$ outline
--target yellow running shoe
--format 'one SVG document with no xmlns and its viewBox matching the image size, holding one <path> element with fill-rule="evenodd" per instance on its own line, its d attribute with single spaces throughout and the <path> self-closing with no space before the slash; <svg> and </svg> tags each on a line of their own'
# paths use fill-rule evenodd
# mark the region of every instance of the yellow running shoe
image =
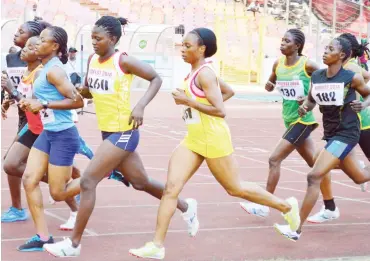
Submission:
<svg viewBox="0 0 370 261">
<path fill-rule="evenodd" d="M 299 207 L 297 199 L 295 197 L 291 197 L 286 200 L 291 206 L 291 210 L 285 214 L 283 214 L 284 219 L 287 221 L 290 227 L 291 231 L 295 231 L 299 228 L 300 224 L 300 220 Z"/>
<path fill-rule="evenodd" d="M 160 248 L 156 246 L 153 242 L 149 242 L 144 245 L 146 246 L 136 249 L 130 249 L 129 252 L 132 255 L 141 258 L 155 259 L 160 260 L 164 259 L 165 255 L 165 248 L 163 247 Z"/>
</svg>

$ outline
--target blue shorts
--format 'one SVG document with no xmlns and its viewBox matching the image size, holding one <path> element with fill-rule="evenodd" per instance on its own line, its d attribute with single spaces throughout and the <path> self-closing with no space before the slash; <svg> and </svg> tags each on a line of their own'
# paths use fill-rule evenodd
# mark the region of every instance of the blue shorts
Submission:
<svg viewBox="0 0 370 261">
<path fill-rule="evenodd" d="M 109 140 L 112 144 L 121 149 L 126 151 L 133 152 L 135 151 L 138 145 L 140 137 L 139 132 L 136 128 L 135 130 L 131 130 L 123 132 L 106 132 L 102 131 L 102 136 L 103 140 Z"/>
<path fill-rule="evenodd" d="M 44 152 L 49 155 L 49 163 L 56 166 L 72 166 L 74 157 L 78 153 L 80 146 L 79 134 L 77 128 L 74 126 L 70 128 L 62 131 L 56 132 L 49 131 L 43 130 L 33 145 L 33 147 L 39 150 Z"/>
<path fill-rule="evenodd" d="M 352 150 L 356 145 L 350 144 L 345 143 L 334 139 L 332 139 L 328 141 L 325 147 L 325 149 L 329 152 L 335 157 L 341 160 L 341 161 L 345 159 L 345 158 Z"/>
</svg>

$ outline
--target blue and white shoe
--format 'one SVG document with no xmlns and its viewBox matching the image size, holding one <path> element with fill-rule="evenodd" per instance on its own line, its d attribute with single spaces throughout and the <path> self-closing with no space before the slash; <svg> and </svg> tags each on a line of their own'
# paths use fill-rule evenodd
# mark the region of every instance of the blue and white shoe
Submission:
<svg viewBox="0 0 370 261">
<path fill-rule="evenodd" d="M 78 153 L 79 154 L 83 155 L 85 156 L 91 160 L 92 159 L 94 155 L 92 151 L 85 141 L 80 137 L 79 136 L 80 143 L 80 147 Z"/>
<path fill-rule="evenodd" d="M 128 187 L 130 186 L 130 183 L 124 178 L 123 174 L 116 170 L 113 170 L 111 174 L 109 175 L 108 179 L 113 179 L 123 183 L 124 184 Z"/>
<path fill-rule="evenodd" d="M 24 244 L 18 247 L 17 250 L 23 252 L 40 252 L 45 250 L 43 248 L 44 244 L 50 244 L 54 243 L 54 240 L 52 236 L 49 237 L 48 241 L 42 241 L 39 236 L 40 235 L 36 235 L 34 236 Z"/>
<path fill-rule="evenodd" d="M 1 222 L 4 223 L 10 223 L 15 222 L 24 221 L 28 219 L 28 215 L 26 210 L 24 209 L 19 210 L 19 209 L 12 207 L 10 207 L 8 211 L 2 214 L 1 218 Z"/>
</svg>

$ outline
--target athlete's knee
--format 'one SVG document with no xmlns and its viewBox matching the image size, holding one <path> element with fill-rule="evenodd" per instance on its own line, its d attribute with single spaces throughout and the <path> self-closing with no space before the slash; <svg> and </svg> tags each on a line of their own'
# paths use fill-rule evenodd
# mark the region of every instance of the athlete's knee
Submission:
<svg viewBox="0 0 370 261">
<path fill-rule="evenodd" d="M 35 189 L 39 184 L 39 183 L 36 179 L 31 176 L 33 176 L 32 173 L 29 173 L 25 172 L 22 178 L 22 182 L 25 190 L 27 191 L 31 191 Z"/>
<path fill-rule="evenodd" d="M 7 158 L 4 162 L 4 164 L 3 168 L 5 173 L 12 176 L 17 176 L 21 177 L 23 173 L 19 173 L 19 168 L 22 163 L 15 160 L 7 160 Z"/>
<path fill-rule="evenodd" d="M 87 191 L 96 189 L 98 183 L 99 182 L 94 179 L 90 177 L 84 173 L 85 174 L 81 177 L 80 184 L 81 191 Z"/>
<path fill-rule="evenodd" d="M 130 183 L 134 189 L 140 191 L 144 191 L 147 187 L 150 182 L 150 181 L 149 177 L 145 176 L 143 176 L 139 178 L 134 178 L 129 180 Z"/>
<path fill-rule="evenodd" d="M 321 182 L 323 177 L 322 174 L 316 171 L 311 171 L 307 176 L 308 187 L 309 186 L 320 186 Z"/>
<path fill-rule="evenodd" d="M 163 197 L 178 197 L 178 196 L 180 193 L 183 186 L 182 184 L 176 182 L 168 181 L 167 182 L 163 193 Z"/>
<path fill-rule="evenodd" d="M 271 155 L 269 158 L 269 160 L 268 160 L 270 168 L 274 168 L 280 166 L 280 165 L 282 161 L 279 156 L 275 155 Z"/>
<path fill-rule="evenodd" d="M 58 202 L 63 201 L 67 200 L 66 199 L 66 193 L 63 191 L 59 189 L 50 188 L 50 194 L 53 199 Z"/>
<path fill-rule="evenodd" d="M 226 190 L 228 194 L 229 195 L 233 197 L 241 197 L 243 193 L 243 190 L 241 186 L 232 186 L 234 187 L 230 187 L 226 188 Z"/>
</svg>

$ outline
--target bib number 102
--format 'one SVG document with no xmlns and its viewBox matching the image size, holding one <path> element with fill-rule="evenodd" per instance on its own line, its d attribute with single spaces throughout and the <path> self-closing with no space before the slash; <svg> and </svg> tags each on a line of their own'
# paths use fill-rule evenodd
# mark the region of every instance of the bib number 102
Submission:
<svg viewBox="0 0 370 261">
<path fill-rule="evenodd" d="M 329 92 L 317 93 L 316 96 L 320 101 L 321 102 L 327 102 L 331 101 L 335 102 L 336 101 L 335 92 L 333 91 L 331 92 Z"/>
</svg>

